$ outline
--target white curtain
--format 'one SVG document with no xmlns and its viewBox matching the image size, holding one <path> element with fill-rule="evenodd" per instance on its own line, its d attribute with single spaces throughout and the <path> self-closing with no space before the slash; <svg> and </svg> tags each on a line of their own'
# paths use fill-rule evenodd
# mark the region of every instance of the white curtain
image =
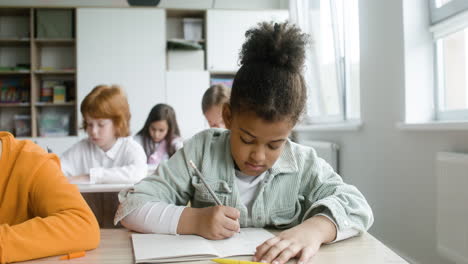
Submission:
<svg viewBox="0 0 468 264">
<path fill-rule="evenodd" d="M 305 33 L 310 35 L 311 42 L 306 51 L 306 62 L 304 75 L 308 88 L 308 95 L 307 110 L 305 118 L 305 123 L 316 123 L 344 121 L 344 105 L 345 99 L 344 90 L 344 68 L 343 31 L 340 27 L 343 23 L 339 18 L 343 15 L 343 8 L 341 0 L 289 0 L 290 21 L 298 26 Z"/>
<path fill-rule="evenodd" d="M 324 106 L 321 100 L 318 99 L 322 97 L 320 88 L 320 77 L 318 52 L 319 26 L 317 22 L 320 21 L 320 14 L 317 9 L 314 11 L 311 6 L 313 0 L 289 0 L 289 9 L 290 21 L 298 26 L 302 31 L 310 36 L 310 44 L 306 51 L 306 59 L 304 76 L 308 90 L 308 97 L 306 114 L 304 118 L 306 123 L 312 123 L 311 116 L 317 115 L 313 113 L 319 113 L 324 112 Z M 314 21 L 311 17 L 315 17 Z"/>
</svg>

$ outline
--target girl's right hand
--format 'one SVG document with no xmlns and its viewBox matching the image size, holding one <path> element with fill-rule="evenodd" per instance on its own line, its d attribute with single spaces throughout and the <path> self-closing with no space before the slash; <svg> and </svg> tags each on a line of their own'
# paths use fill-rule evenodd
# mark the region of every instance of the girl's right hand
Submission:
<svg viewBox="0 0 468 264">
<path fill-rule="evenodd" d="M 235 208 L 224 206 L 212 206 L 214 207 L 200 208 L 192 208 L 188 207 L 184 209 L 180 218 L 177 230 L 177 233 L 182 234 L 196 234 L 208 239 L 217 240 L 228 238 L 239 232 L 240 228 L 239 222 L 240 212 Z"/>
</svg>

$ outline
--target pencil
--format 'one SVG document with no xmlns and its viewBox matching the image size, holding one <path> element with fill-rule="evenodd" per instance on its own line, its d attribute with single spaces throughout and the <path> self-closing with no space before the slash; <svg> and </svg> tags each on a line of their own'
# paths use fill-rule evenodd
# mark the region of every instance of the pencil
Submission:
<svg viewBox="0 0 468 264">
<path fill-rule="evenodd" d="M 214 192 L 206 182 L 202 174 L 195 165 L 191 159 L 189 162 L 189 163 L 191 166 L 195 171 L 200 179 L 211 195 L 215 201 L 217 205 L 222 205 L 221 201 L 218 198 Z"/>
<path fill-rule="evenodd" d="M 70 253 L 61 257 L 60 256 L 60 260 L 70 260 L 70 259 L 82 257 L 86 255 L 86 252 L 85 251 L 82 251 L 78 252 Z"/>
</svg>

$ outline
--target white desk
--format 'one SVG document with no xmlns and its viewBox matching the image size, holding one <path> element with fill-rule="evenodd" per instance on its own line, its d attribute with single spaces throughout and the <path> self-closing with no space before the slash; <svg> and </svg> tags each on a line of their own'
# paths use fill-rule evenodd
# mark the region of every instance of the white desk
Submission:
<svg viewBox="0 0 468 264">
<path fill-rule="evenodd" d="M 324 245 L 313 258 L 312 263 L 316 264 L 409 264 L 370 234 L 364 234 L 364 235 L 329 245 Z M 74 259 L 67 261 L 60 261 L 58 256 L 29 261 L 22 263 L 29 264 L 45 263 L 50 264 L 61 264 L 65 263 L 70 264 L 92 264 L 96 263 L 103 264 L 127 264 L 134 263 L 133 253 L 130 235 L 132 233 L 125 229 L 101 229 L 101 244 L 97 249 L 87 252 L 85 257 Z M 214 262 L 208 261 L 200 261 L 196 262 L 180 262 L 186 264 L 190 263 L 203 264 L 214 264 Z M 248 256 L 238 259 L 249 260 Z M 287 263 L 297 263 L 293 259 Z"/>
<path fill-rule="evenodd" d="M 133 187 L 133 184 L 77 184 L 78 187 L 81 193 L 106 193 L 113 192 L 117 193 L 124 189 L 128 188 Z"/>
<path fill-rule="evenodd" d="M 134 186 L 134 184 L 77 184 L 78 187 L 81 193 L 106 193 L 113 192 L 117 193 L 124 189 L 126 189 Z M 149 164 L 148 167 L 147 176 L 148 176 L 154 173 L 157 166 Z"/>
</svg>

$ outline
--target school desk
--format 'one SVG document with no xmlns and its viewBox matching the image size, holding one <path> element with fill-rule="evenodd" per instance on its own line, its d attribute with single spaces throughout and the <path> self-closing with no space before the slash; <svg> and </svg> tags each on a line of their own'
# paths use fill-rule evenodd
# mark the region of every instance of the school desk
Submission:
<svg viewBox="0 0 468 264">
<path fill-rule="evenodd" d="M 134 184 L 77 184 L 78 187 L 83 197 L 86 201 L 93 212 L 101 228 L 114 228 L 113 221 L 115 213 L 119 204 L 118 197 L 119 192 L 124 189 L 131 188 Z M 123 227 L 120 224 L 119 227 Z"/>
<path fill-rule="evenodd" d="M 313 264 L 390 264 L 409 264 L 407 262 L 371 235 L 367 233 L 361 236 L 352 238 L 333 244 L 327 245 L 323 245 L 313 259 Z M 101 229 L 101 241 L 100 245 L 97 249 L 86 252 L 86 256 L 79 258 L 68 260 L 59 260 L 59 256 L 50 257 L 41 259 L 24 262 L 26 264 L 109 264 L 129 264 L 134 263 L 133 253 L 131 239 L 131 232 L 125 229 Z M 214 264 L 214 262 L 208 261 L 199 261 L 195 262 L 180 262 L 188 264 Z M 248 260 L 250 257 L 240 257 L 236 259 Z M 293 259 L 287 263 L 297 263 Z"/>
<path fill-rule="evenodd" d="M 118 194 L 121 190 L 126 189 L 133 187 L 133 184 L 77 184 L 78 187 L 82 195 L 88 204 L 95 215 L 100 227 L 103 228 L 114 228 L 113 221 L 115 213 L 119 204 L 118 199 Z M 153 174 L 156 168 L 150 167 L 147 172 L 147 175 Z M 120 224 L 118 227 L 122 227 Z"/>
<path fill-rule="evenodd" d="M 130 188 L 133 187 L 133 184 L 77 184 L 78 187 L 81 193 L 109 193 L 109 192 L 113 193 L 117 193 L 124 189 Z"/>
</svg>

